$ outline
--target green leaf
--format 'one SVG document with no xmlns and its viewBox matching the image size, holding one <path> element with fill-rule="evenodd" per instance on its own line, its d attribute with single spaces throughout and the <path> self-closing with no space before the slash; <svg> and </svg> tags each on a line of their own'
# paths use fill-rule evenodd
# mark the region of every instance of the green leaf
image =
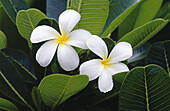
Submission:
<svg viewBox="0 0 170 111">
<path fill-rule="evenodd" d="M 1 52 L 0 53 L 0 91 L 6 96 L 22 104 L 24 103 L 25 104 L 31 109 L 33 108 L 29 105 L 32 104 L 31 95 L 30 97 L 29 91 L 26 86 L 18 72 L 15 68 L 8 60 L 5 55 Z"/>
<path fill-rule="evenodd" d="M 159 42 L 152 45 L 152 46 L 148 52 L 146 60 L 146 64 L 155 64 L 159 65 L 165 69 L 169 74 L 170 77 L 170 46 L 169 48 L 170 44 L 170 41 L 169 40 L 164 42 Z"/>
<path fill-rule="evenodd" d="M 7 55 L 7 59 L 12 63 L 10 64 L 14 65 L 17 70 L 18 70 L 24 81 L 24 82 L 34 84 L 34 86 L 37 82 L 37 79 L 33 73 L 32 75 L 32 71 L 34 74 L 34 69 L 32 65 L 34 63 L 31 60 L 30 56 L 25 53 L 21 51 L 12 50 L 8 49 L 4 49 L 6 50 L 1 50 Z"/>
<path fill-rule="evenodd" d="M 126 18 L 130 13 L 131 12 L 133 11 L 136 6 L 140 3 L 139 0 L 110 0 L 109 10 L 109 14 L 105 25 L 101 36 L 103 36 L 101 37 L 107 36 L 113 32 Z"/>
<path fill-rule="evenodd" d="M 114 47 L 116 43 L 116 42 L 111 39 L 112 38 L 105 37 L 103 38 L 102 38 L 105 43 L 106 43 L 108 50 L 108 52 L 111 52 Z"/>
<path fill-rule="evenodd" d="M 33 3 L 34 0 L 24 0 L 29 7 L 31 7 Z"/>
<path fill-rule="evenodd" d="M 156 65 L 149 65 L 145 67 L 139 67 L 135 68 L 129 72 L 125 79 L 123 84 L 121 88 L 121 91 L 119 97 L 119 110 L 122 111 L 128 110 L 129 111 L 168 111 L 170 108 L 170 92 L 170 87 L 169 89 L 170 80 L 165 70 L 164 70 L 160 67 Z"/>
<path fill-rule="evenodd" d="M 41 96 L 40 91 L 37 87 L 34 86 L 32 90 L 32 97 L 36 107 L 37 107 L 38 111 L 41 111 L 42 100 Z"/>
<path fill-rule="evenodd" d="M 169 21 L 167 20 L 160 19 L 156 19 L 143 25 L 135 29 L 127 34 L 121 38 L 118 42 L 127 42 L 131 44 L 133 48 L 134 49 L 135 49 L 144 43 L 151 38 L 156 34 L 163 28 L 166 26 Z"/>
<path fill-rule="evenodd" d="M 5 99 L 1 98 L 0 99 L 0 110 L 7 111 L 19 111 L 17 107 L 11 102 Z"/>
<path fill-rule="evenodd" d="M 0 29 L 0 50 L 6 48 L 7 46 L 7 40 L 5 35 Z"/>
<path fill-rule="evenodd" d="M 20 34 L 19 34 L 15 23 L 13 22 L 12 21 L 9 17 L 5 11 L 3 7 L 0 6 L 0 30 L 3 31 L 4 35 L 5 34 L 7 38 L 7 44 L 8 42 L 7 47 L 9 48 L 18 49 L 22 50 L 26 52 L 28 49 L 28 47 L 26 45 L 26 40 L 25 42 L 24 38 L 22 38 Z"/>
<path fill-rule="evenodd" d="M 21 10 L 25 10 L 29 8 L 24 0 L 11 0 L 14 6 L 17 11 L 17 12 Z"/>
<path fill-rule="evenodd" d="M 44 19 L 39 22 L 37 26 L 43 25 L 47 25 L 53 27 L 54 28 L 59 32 L 60 32 L 58 23 L 55 19 L 51 18 L 47 18 L 49 19 Z"/>
<path fill-rule="evenodd" d="M 169 19 L 170 21 L 170 1 L 169 1 L 165 3 L 161 8 L 156 16 L 156 18 L 160 18 Z"/>
<path fill-rule="evenodd" d="M 16 18 L 17 12 L 13 5 L 12 1 L 10 0 L 0 0 L 0 2 L 4 9 L 7 14 L 14 24 L 16 23 Z"/>
<path fill-rule="evenodd" d="M 71 6 L 70 8 L 75 10 L 81 14 L 81 19 L 77 25 L 76 28 L 83 29 L 90 31 L 91 33 L 95 35 L 99 35 L 102 31 L 108 15 L 109 9 L 109 0 L 71 0 Z"/>
<path fill-rule="evenodd" d="M 46 12 L 47 10 L 47 16 L 51 18 L 53 18 L 57 20 L 58 20 L 59 15 L 64 11 L 66 10 L 67 4 L 67 0 L 47 0 L 46 3 L 46 8 L 47 6 Z"/>
<path fill-rule="evenodd" d="M 160 8 L 163 1 L 164 0 L 142 0 L 138 6 L 138 7 L 135 8 L 131 13 L 124 21 L 120 26 L 119 29 L 119 38 L 120 38 L 132 30 L 148 22 L 154 18 Z"/>
<path fill-rule="evenodd" d="M 32 32 L 41 20 L 45 19 L 47 18 L 45 14 L 40 11 L 36 9 L 29 9 L 27 10 L 23 10 L 19 11 L 17 15 L 16 22 L 18 30 L 22 37 L 26 39 L 29 45 L 30 49 L 32 48 L 32 43 L 30 41 L 30 37 Z"/>
<path fill-rule="evenodd" d="M 89 81 L 88 76 L 84 75 L 79 75 L 71 76 L 60 74 L 55 74 L 47 76 L 40 82 L 40 83 L 39 87 L 41 95 L 46 105 L 50 106 L 53 110 L 55 107 L 55 106 L 60 104 L 66 100 L 70 97 L 77 93 L 83 89 L 85 88 Z"/>
<path fill-rule="evenodd" d="M 145 58 L 147 55 L 147 53 L 149 49 L 151 46 L 151 44 L 147 43 L 146 43 L 142 45 L 137 48 L 133 51 L 133 53 L 132 58 L 131 56 L 128 60 L 128 63 L 132 63 L 136 61 L 138 61 Z"/>
<path fill-rule="evenodd" d="M 112 79 L 113 77 L 113 80 L 114 86 L 112 90 L 110 92 L 106 93 L 102 93 L 98 90 L 100 89 L 95 89 L 97 90 L 94 89 L 90 91 L 87 91 L 91 94 L 90 95 L 92 94 L 93 95 L 92 97 L 88 96 L 90 97 L 90 101 L 89 106 L 93 106 L 101 103 L 113 97 L 118 94 L 119 94 L 120 90 L 120 88 L 128 72 L 123 72 L 121 73 L 120 73 L 113 75 Z"/>
</svg>

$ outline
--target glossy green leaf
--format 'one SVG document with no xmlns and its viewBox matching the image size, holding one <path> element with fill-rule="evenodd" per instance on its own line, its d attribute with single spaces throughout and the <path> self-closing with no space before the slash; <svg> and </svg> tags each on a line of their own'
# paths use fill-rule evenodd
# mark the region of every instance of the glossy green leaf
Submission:
<svg viewBox="0 0 170 111">
<path fill-rule="evenodd" d="M 27 41 L 29 45 L 30 48 L 32 48 L 32 43 L 30 41 L 30 37 L 32 32 L 41 20 L 42 20 L 47 18 L 45 14 L 40 11 L 36 9 L 30 9 L 26 10 L 23 10 L 19 11 L 17 15 L 16 22 L 18 30 L 22 37 L 24 37 Z"/>
<path fill-rule="evenodd" d="M 21 51 L 19 51 L 8 49 L 4 49 L 6 50 L 1 50 L 7 55 L 7 59 L 12 63 L 10 64 L 14 65 L 17 70 L 18 70 L 24 81 L 24 82 L 28 83 L 35 84 L 37 83 L 37 79 L 33 73 L 34 73 L 33 62 L 31 60 L 30 56 L 27 54 Z"/>
<path fill-rule="evenodd" d="M 53 18 L 57 20 L 58 20 L 59 15 L 64 11 L 66 10 L 67 4 L 67 0 L 48 0 L 46 1 L 46 5 L 47 9 L 46 7 L 47 15 L 48 17 Z"/>
<path fill-rule="evenodd" d="M 58 105 L 62 103 L 70 97 L 77 93 L 83 89 L 85 88 L 89 81 L 88 76 L 84 75 L 80 75 L 70 76 L 62 74 L 55 74 L 47 76 L 41 81 L 41 82 L 38 88 L 39 89 L 42 97 L 46 105 L 50 106 L 53 110 L 57 104 Z"/>
<path fill-rule="evenodd" d="M 170 108 L 170 87 L 169 89 L 170 80 L 168 75 L 165 70 L 164 71 L 161 67 L 154 65 L 147 65 L 149 66 L 135 68 L 129 72 L 125 79 L 123 84 L 121 88 L 121 91 L 119 97 L 119 110 L 122 111 L 164 111 L 168 111 Z"/>
<path fill-rule="evenodd" d="M 33 108 L 29 105 L 32 104 L 31 95 L 30 97 L 29 91 L 26 86 L 22 79 L 22 78 L 19 74 L 17 70 L 8 60 L 4 54 L 5 53 L 0 52 L 0 91 L 6 96 L 22 104 L 24 103 L 26 105 L 31 109 Z"/>
<path fill-rule="evenodd" d="M 40 91 L 37 87 L 33 87 L 32 92 L 32 96 L 34 103 L 38 110 L 39 111 L 41 111 L 42 100 L 41 96 Z"/>
<path fill-rule="evenodd" d="M 75 10 L 81 14 L 81 19 L 77 25 L 76 24 L 76 28 L 80 29 L 84 29 L 90 31 L 92 34 L 99 35 L 102 31 L 108 15 L 109 9 L 109 0 L 71 0 L 71 6 L 70 8 Z"/>
<path fill-rule="evenodd" d="M 133 51 L 133 53 L 132 58 L 131 56 L 128 60 L 128 63 L 132 63 L 133 62 L 138 61 L 146 57 L 147 55 L 147 53 L 149 49 L 151 46 L 152 45 L 148 43 L 144 43 L 144 44 L 140 46 Z"/>
<path fill-rule="evenodd" d="M 13 4 L 13 5 L 17 11 L 17 12 L 21 10 L 25 10 L 29 8 L 24 0 L 11 0 Z"/>
<path fill-rule="evenodd" d="M 101 36 L 104 37 L 102 36 L 107 36 L 113 32 L 123 21 L 130 13 L 131 12 L 133 11 L 135 7 L 139 4 L 141 0 L 110 0 L 109 10 L 109 14 L 105 25 Z"/>
<path fill-rule="evenodd" d="M 146 64 L 155 64 L 159 65 L 165 69 L 169 74 L 170 77 L 170 42 L 169 40 L 164 42 L 159 42 L 152 45 L 152 46 L 148 52 L 146 60 Z"/>
<path fill-rule="evenodd" d="M 0 29 L 0 50 L 6 48 L 7 46 L 7 40 L 5 35 Z"/>
<path fill-rule="evenodd" d="M 7 14 L 14 24 L 15 22 L 16 24 L 16 18 L 17 12 L 13 5 L 12 1 L 10 0 L 0 0 L 0 2 L 4 9 Z"/>
<path fill-rule="evenodd" d="M 142 0 L 141 2 L 131 13 L 120 26 L 119 29 L 119 38 L 120 38 L 132 30 L 148 22 L 154 18 L 160 8 L 163 1 L 164 0 Z"/>
<path fill-rule="evenodd" d="M 135 29 L 127 34 L 121 38 L 118 42 L 127 42 L 131 44 L 133 48 L 134 49 L 135 49 L 144 43 L 151 38 L 156 34 L 163 28 L 164 28 L 169 21 L 167 20 L 160 19 L 156 19 L 143 25 Z"/>
<path fill-rule="evenodd" d="M 0 110 L 7 111 L 19 111 L 17 107 L 11 102 L 5 99 L 1 98 L 0 99 Z"/>
</svg>

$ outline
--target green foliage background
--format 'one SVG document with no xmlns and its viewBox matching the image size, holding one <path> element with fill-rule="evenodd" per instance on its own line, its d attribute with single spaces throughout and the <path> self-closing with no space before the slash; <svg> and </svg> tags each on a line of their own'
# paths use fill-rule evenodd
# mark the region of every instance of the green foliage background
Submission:
<svg viewBox="0 0 170 111">
<path fill-rule="evenodd" d="M 170 106 L 170 47 L 169 34 L 170 26 L 170 0 L 0 0 L 0 84 L 0 110 L 9 111 L 91 111 L 161 111 L 170 111 Z M 133 48 L 133 55 L 129 60 L 124 61 L 130 69 L 130 71 L 113 75 L 114 87 L 109 93 L 101 93 L 98 89 L 97 80 L 89 82 L 88 76 L 80 75 L 78 68 L 73 71 L 67 72 L 62 69 L 56 59 L 56 54 L 51 64 L 47 67 L 43 68 L 39 66 L 35 59 L 35 54 L 42 43 L 36 44 L 32 44 L 30 41 L 30 36 L 35 27 L 42 25 L 48 25 L 59 31 L 58 24 L 58 17 L 65 9 L 73 9 L 79 12 L 82 18 L 75 28 L 76 29 L 80 28 L 85 29 L 101 37 L 106 42 L 109 52 L 119 42 L 125 41 L 130 43 Z M 80 58 L 80 63 L 97 57 L 91 51 L 76 49 Z"/>
</svg>

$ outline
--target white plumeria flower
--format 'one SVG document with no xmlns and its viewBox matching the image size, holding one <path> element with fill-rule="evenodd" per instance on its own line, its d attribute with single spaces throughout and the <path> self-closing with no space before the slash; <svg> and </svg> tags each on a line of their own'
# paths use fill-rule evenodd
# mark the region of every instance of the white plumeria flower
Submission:
<svg viewBox="0 0 170 111">
<path fill-rule="evenodd" d="M 119 61 L 123 61 L 131 57 L 132 55 L 132 48 L 130 44 L 126 42 L 121 42 L 116 45 L 112 50 L 109 56 L 108 55 L 108 50 L 106 45 L 104 41 L 99 37 L 95 35 L 92 36 L 92 37 L 88 39 L 86 43 L 87 43 L 88 48 L 97 55 L 103 59 L 94 59 L 84 62 L 80 67 L 80 74 L 85 74 L 89 76 L 89 80 L 91 81 L 99 77 L 98 84 L 99 89 L 100 91 L 105 93 L 113 89 L 113 84 L 112 75 L 116 74 L 117 73 L 129 71 L 128 67 L 124 64 Z"/>
<path fill-rule="evenodd" d="M 36 54 L 36 59 L 41 66 L 45 67 L 49 65 L 53 58 L 55 54 L 55 53 L 57 49 L 57 57 L 60 65 L 64 70 L 68 71 L 73 70 L 78 67 L 79 63 L 79 59 L 78 55 L 74 49 L 70 46 L 75 46 L 84 49 L 88 49 L 86 42 L 87 39 L 92 36 L 91 33 L 85 30 L 81 29 L 79 29 L 72 31 L 75 26 L 79 21 L 81 17 L 79 13 L 73 10 L 65 10 L 59 17 L 59 26 L 61 34 L 61 35 L 53 28 L 49 26 L 44 25 L 36 27 L 33 31 L 30 39 L 32 43 L 37 43 L 41 42 L 46 41 L 39 49 Z"/>
</svg>

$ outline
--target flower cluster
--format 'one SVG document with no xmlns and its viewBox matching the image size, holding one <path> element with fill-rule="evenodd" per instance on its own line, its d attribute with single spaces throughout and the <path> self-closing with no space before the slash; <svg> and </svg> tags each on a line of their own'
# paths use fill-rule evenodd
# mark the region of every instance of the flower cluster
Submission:
<svg viewBox="0 0 170 111">
<path fill-rule="evenodd" d="M 129 71 L 128 67 L 124 64 L 120 62 L 125 60 L 131 57 L 132 55 L 132 48 L 130 44 L 126 42 L 121 42 L 116 45 L 108 56 L 108 51 L 107 47 L 105 43 L 101 38 L 96 35 L 93 35 L 89 32 L 85 30 L 81 29 L 79 29 L 72 31 L 73 29 L 79 21 L 81 17 L 79 13 L 73 10 L 65 10 L 59 17 L 58 23 L 59 22 L 60 33 L 52 27 L 44 25 L 36 27 L 33 31 L 31 35 L 31 42 L 34 43 L 38 43 L 46 41 L 39 49 L 36 54 L 36 59 L 41 66 L 44 67 L 48 66 L 52 60 L 57 50 L 57 55 L 58 61 L 60 65 L 64 70 L 69 71 L 73 70 L 77 68 L 79 64 L 79 59 L 78 55 L 75 50 L 70 46 L 73 46 L 78 47 L 84 49 L 89 49 L 94 53 L 100 57 L 102 59 L 95 59 L 87 61 L 80 65 L 80 74 L 85 74 L 89 76 L 90 81 L 95 79 L 99 77 L 98 83 L 99 89 L 100 91 L 105 93 L 113 89 L 113 84 L 112 75 L 121 72 Z"/>
</svg>

